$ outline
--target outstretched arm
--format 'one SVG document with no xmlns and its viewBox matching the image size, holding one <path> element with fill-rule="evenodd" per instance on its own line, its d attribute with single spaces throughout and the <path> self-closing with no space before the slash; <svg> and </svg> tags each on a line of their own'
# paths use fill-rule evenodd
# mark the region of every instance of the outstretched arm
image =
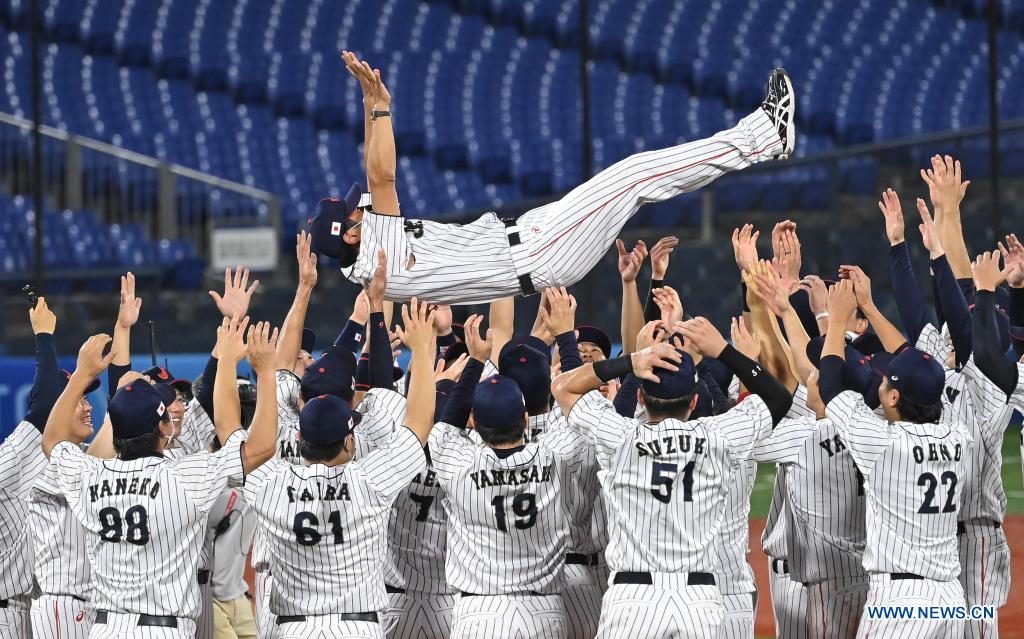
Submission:
<svg viewBox="0 0 1024 639">
<path fill-rule="evenodd" d="M 759 294 L 759 286 L 755 278 L 758 274 L 768 276 L 770 264 L 762 260 L 751 272 L 746 272 L 742 274 L 747 291 L 747 303 L 751 310 L 752 330 L 758 335 L 761 345 L 761 355 L 760 360 L 768 370 L 773 375 L 791 392 L 796 389 L 797 381 L 791 365 L 788 349 L 784 344 L 775 318 Z"/>
<path fill-rule="evenodd" d="M 890 187 L 882 195 L 879 207 L 884 216 L 886 233 L 890 243 L 890 272 L 894 295 L 901 321 L 912 343 L 916 343 L 921 333 L 929 322 L 926 304 L 912 268 L 908 246 L 905 241 L 905 224 L 898 194 Z"/>
<path fill-rule="evenodd" d="M 552 393 L 564 415 L 569 415 L 578 400 L 587 393 L 599 388 L 610 380 L 631 374 L 640 379 L 658 380 L 656 369 L 678 370 L 677 364 L 681 361 L 681 356 L 675 348 L 666 343 L 658 343 L 644 350 L 591 364 L 587 364 L 568 372 L 561 373 L 552 381 Z"/>
<path fill-rule="evenodd" d="M 918 198 L 917 207 L 922 219 L 920 230 L 929 255 L 933 279 L 935 285 L 937 304 L 949 328 L 958 368 L 962 366 L 969 360 L 972 350 L 971 328 L 972 324 L 971 314 L 962 290 L 956 279 L 943 249 L 936 226 L 923 200 Z"/>
<path fill-rule="evenodd" d="M 53 447 L 63 441 L 83 442 L 83 438 L 74 432 L 75 410 L 90 383 L 108 367 L 114 356 L 113 351 L 103 356 L 103 351 L 112 339 L 104 333 L 89 337 L 80 349 L 75 370 L 49 415 L 42 436 L 42 447 L 44 455 L 49 459 Z"/>
<path fill-rule="evenodd" d="M 644 305 L 644 323 L 658 319 L 659 308 L 655 300 L 655 289 L 663 287 L 670 260 L 670 256 L 679 242 L 678 238 L 674 236 L 668 236 L 660 239 L 651 250 L 651 265 L 652 269 L 650 286 L 648 295 Z"/>
<path fill-rule="evenodd" d="M 436 394 L 433 373 L 433 365 L 436 342 L 433 312 L 429 310 L 429 305 L 413 298 L 407 306 L 402 306 L 403 326 L 397 330 L 403 342 L 412 352 L 410 367 L 410 383 L 407 401 L 407 413 L 405 425 L 416 435 L 422 444 L 426 444 L 434 423 Z"/>
<path fill-rule="evenodd" d="M 269 322 L 261 322 L 249 328 L 246 345 L 246 356 L 257 377 L 257 397 L 255 410 L 247 439 L 242 448 L 244 472 L 248 474 L 270 459 L 276 453 L 278 428 L 278 418 L 276 397 L 277 381 L 275 373 L 275 344 L 279 336 L 278 328 L 271 329 Z M 232 384 L 231 391 L 237 401 L 238 396 L 237 387 Z M 220 438 L 220 428 L 218 423 L 218 435 Z"/>
<path fill-rule="evenodd" d="M 492 301 L 489 306 L 488 319 L 489 331 L 492 335 L 492 351 L 489 357 L 493 363 L 497 365 L 501 350 L 512 338 L 514 329 L 515 297 L 508 297 Z"/>
<path fill-rule="evenodd" d="M 361 74 L 356 72 L 356 68 L 360 63 L 353 52 L 349 51 L 342 51 L 342 58 L 350 74 L 354 76 L 359 82 L 363 93 L 364 123 L 364 168 L 368 166 L 368 158 L 369 146 L 372 135 L 372 128 L 371 113 L 373 109 L 375 100 L 373 93 L 373 85 Z"/>
<path fill-rule="evenodd" d="M 945 249 L 950 265 L 957 279 L 970 281 L 972 276 L 970 259 L 963 235 L 960 211 L 960 204 L 971 181 L 963 181 L 960 162 L 947 155 L 943 157 L 936 155 L 931 158 L 932 169 L 921 170 L 921 176 L 928 186 L 930 198 L 935 211 L 935 222 L 942 245 Z"/>
<path fill-rule="evenodd" d="M 276 370 L 293 370 L 300 352 L 304 325 L 311 294 L 317 282 L 317 256 L 310 251 L 311 236 L 304 231 L 297 236 L 296 252 L 299 274 L 299 282 L 294 299 L 282 326 L 280 339 L 277 344 Z"/>
<path fill-rule="evenodd" d="M 1019 381 L 1019 368 L 1001 352 L 995 305 L 995 289 L 1013 266 L 999 272 L 999 254 L 995 252 L 988 252 L 979 256 L 973 265 L 974 284 L 977 290 L 975 307 L 973 315 L 973 342 L 975 346 L 974 359 L 980 371 L 1009 397 L 1015 392 Z"/>
<path fill-rule="evenodd" d="M 621 239 L 615 243 L 618 254 L 618 267 L 620 274 L 622 286 L 622 303 L 620 328 L 623 352 L 627 353 L 636 351 L 636 336 L 644 322 L 644 313 L 637 288 L 636 279 L 648 252 L 645 244 L 642 240 L 638 241 L 632 251 L 627 252 Z"/>
<path fill-rule="evenodd" d="M 840 274 L 844 280 L 850 280 L 854 294 L 855 306 L 860 308 L 875 331 L 886 350 L 891 353 L 897 353 L 907 342 L 904 336 L 881 312 L 874 304 L 871 289 L 871 281 L 859 266 L 841 265 Z M 834 334 L 842 334 L 847 323 L 840 323 L 835 326 L 836 331 L 829 331 Z M 832 314 L 832 309 L 829 309 L 830 317 L 830 329 L 833 322 L 840 322 Z M 844 322 L 848 322 L 850 318 L 845 318 Z"/>
<path fill-rule="evenodd" d="M 373 198 L 373 209 L 378 215 L 400 216 L 400 210 L 396 186 L 397 162 L 392 120 L 390 113 L 391 97 L 381 79 L 380 70 L 371 68 L 365 61 L 357 61 L 352 55 L 346 58 L 346 64 L 350 72 L 357 77 L 364 88 L 364 106 L 372 103 L 369 127 L 366 138 L 365 153 L 364 157 L 367 171 L 367 184 Z"/>
<path fill-rule="evenodd" d="M 114 329 L 111 349 L 117 354 L 114 360 L 108 368 L 108 398 L 112 398 L 117 389 L 117 383 L 131 368 L 130 351 L 130 334 L 132 327 L 138 322 L 142 301 L 135 293 L 136 283 L 134 274 L 129 272 L 121 277 L 120 302 L 117 320 Z"/>
<path fill-rule="evenodd" d="M 34 309 L 30 309 L 29 314 L 35 342 L 36 364 L 32 387 L 29 397 L 28 409 L 24 420 L 32 424 L 42 433 L 48 417 L 57 399 L 58 377 L 61 373 L 58 369 L 57 354 L 54 341 L 54 335 L 56 324 L 56 317 L 48 307 L 45 298 L 39 297 Z"/>
</svg>

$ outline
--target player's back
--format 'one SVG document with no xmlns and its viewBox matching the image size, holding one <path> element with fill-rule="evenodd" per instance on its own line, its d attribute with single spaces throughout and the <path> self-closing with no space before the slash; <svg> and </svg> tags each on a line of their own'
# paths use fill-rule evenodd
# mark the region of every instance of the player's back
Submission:
<svg viewBox="0 0 1024 639">
<path fill-rule="evenodd" d="M 49 475 L 57 469 L 50 464 L 39 478 L 30 495 L 28 523 L 32 533 L 34 551 L 33 574 L 42 592 L 46 594 L 64 594 L 86 599 L 90 598 L 92 589 L 91 572 L 86 547 L 86 531 L 71 511 L 70 507 L 53 480 Z"/>
<path fill-rule="evenodd" d="M 726 485 L 724 514 L 720 534 L 720 543 L 712 545 L 712 551 L 717 554 L 719 567 L 715 570 L 718 588 L 725 594 L 752 592 L 755 588 L 753 571 L 748 562 L 750 501 L 753 486 L 757 471 L 757 463 L 747 460 L 736 465 L 731 479 Z"/>
<path fill-rule="evenodd" d="M 385 566 L 385 583 L 390 586 L 427 593 L 447 593 L 452 592 L 445 579 L 445 561 L 448 521 L 443 505 L 443 492 L 432 467 L 428 465 L 427 469 L 417 475 L 409 486 L 400 493 L 393 506 L 389 520 L 387 540 L 388 545 L 387 562 Z"/>
<path fill-rule="evenodd" d="M 862 563 L 866 535 L 865 504 L 863 478 L 849 453 L 849 448 L 829 419 L 817 420 L 815 433 L 805 440 L 792 463 L 785 464 L 786 476 L 785 518 L 789 531 L 787 553 L 790 569 L 794 579 L 806 583 L 865 575 Z"/>
</svg>

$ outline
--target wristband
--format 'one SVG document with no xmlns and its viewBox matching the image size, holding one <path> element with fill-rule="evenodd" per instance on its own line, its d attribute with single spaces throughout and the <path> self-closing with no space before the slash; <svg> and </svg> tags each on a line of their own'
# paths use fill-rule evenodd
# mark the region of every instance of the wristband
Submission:
<svg viewBox="0 0 1024 639">
<path fill-rule="evenodd" d="M 830 313 L 826 311 L 822 311 L 824 312 L 819 313 L 814 316 L 815 321 L 830 317 Z"/>
<path fill-rule="evenodd" d="M 592 365 L 594 373 L 603 384 L 613 379 L 624 377 L 629 374 L 633 373 L 633 365 L 631 355 L 626 355 L 616 358 L 603 360 L 596 362 Z"/>
<path fill-rule="evenodd" d="M 383 110 L 381 111 L 375 110 L 371 112 L 371 122 L 372 122 L 379 118 L 384 117 L 391 117 L 391 110 Z"/>
</svg>

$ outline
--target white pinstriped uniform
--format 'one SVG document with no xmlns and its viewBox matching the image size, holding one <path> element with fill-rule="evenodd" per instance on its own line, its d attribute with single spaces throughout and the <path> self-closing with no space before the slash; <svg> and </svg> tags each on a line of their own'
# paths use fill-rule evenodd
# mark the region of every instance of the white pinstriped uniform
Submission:
<svg viewBox="0 0 1024 639">
<path fill-rule="evenodd" d="M 598 637 L 718 637 L 723 621 L 724 605 L 718 586 L 687 584 L 687 573 L 714 573 L 722 565 L 712 546 L 718 542 L 725 517 L 727 485 L 734 480 L 736 466 L 750 458 L 755 444 L 772 432 L 772 418 L 762 399 L 754 395 L 722 415 L 683 422 L 671 418 L 652 425 L 619 416 L 610 402 L 594 391 L 580 398 L 569 415 L 569 420 L 595 448 L 601 468 L 599 475 L 606 503 L 610 539 L 606 554 L 610 570 L 651 573 L 653 585 L 611 585 L 605 594 Z"/>
<path fill-rule="evenodd" d="M 25 524 L 28 511 L 27 497 L 32 486 L 47 464 L 41 449 L 41 434 L 34 425 L 23 420 L 0 446 L 0 599 L 8 601 L 8 607 L 0 609 L 0 639 L 19 639 L 30 635 L 29 603 L 28 596 L 32 589 L 32 541 Z"/>
<path fill-rule="evenodd" d="M 275 458 L 248 476 L 244 489 L 245 498 L 255 513 L 271 552 L 270 566 L 275 576 L 270 601 L 271 610 L 277 617 L 304 615 L 310 619 L 279 624 L 273 632 L 273 637 L 309 637 L 330 631 L 348 636 L 384 637 L 379 624 L 366 621 L 343 621 L 335 615 L 380 612 L 388 607 L 383 574 L 387 550 L 386 539 L 389 515 L 395 499 L 416 475 L 426 470 L 426 459 L 421 445 L 415 434 L 405 427 L 396 429 L 385 443 L 361 459 L 334 468 L 319 464 L 301 466 Z"/>
<path fill-rule="evenodd" d="M 195 620 L 199 614 L 199 590 L 195 580 L 201 544 L 209 510 L 225 486 L 242 482 L 243 472 L 240 447 L 246 436 L 239 428 L 217 453 L 199 453 L 172 460 L 153 456 L 129 461 L 95 459 L 84 454 L 77 446 L 65 441 L 54 446 L 50 459 L 57 467 L 57 483 L 77 519 L 85 526 L 94 587 L 92 602 L 95 611 L 109 611 L 107 624 L 94 624 L 89 636 L 96 639 L 129 635 L 137 637 L 190 637 L 195 635 Z M 138 614 L 177 617 L 177 629 L 136 627 Z"/>
<path fill-rule="evenodd" d="M 387 300 L 406 301 L 414 296 L 442 304 L 479 303 L 516 295 L 521 291 L 518 277 L 529 274 L 537 291 L 552 286 L 569 286 L 582 279 L 599 261 L 627 222 L 644 203 L 661 201 L 703 187 L 725 173 L 745 168 L 782 151 L 782 143 L 776 127 L 760 107 L 736 125 L 707 139 L 627 157 L 577 187 L 560 200 L 529 211 L 518 219 L 515 227 L 507 228 L 493 212 L 462 226 L 427 221 L 410 221 L 408 232 L 405 218 L 372 214 L 363 217 L 360 254 L 353 266 L 342 270 L 347 278 L 365 287 L 373 276 L 379 247 L 385 249 L 388 259 Z M 510 247 L 509 232 L 517 233 L 521 243 Z M 416 264 L 408 269 L 410 256 Z"/>
<path fill-rule="evenodd" d="M 960 483 L 973 440 L 967 429 L 959 424 L 915 424 L 907 422 L 888 423 L 868 408 L 860 396 L 850 391 L 843 391 L 827 405 L 826 411 L 863 476 L 866 504 L 866 542 L 863 565 L 870 578 L 868 604 L 915 605 L 924 597 L 933 605 L 965 605 L 963 590 L 957 578 L 960 570 L 956 534 L 956 522 L 960 496 Z M 963 621 L 905 620 L 869 620 L 866 609 L 858 629 L 857 637 L 960 637 L 964 631 Z M 924 579 L 891 579 L 892 573 L 911 573 Z"/>
<path fill-rule="evenodd" d="M 943 420 L 966 425 L 976 441 L 967 460 L 967 470 L 958 519 L 962 528 L 959 540 L 961 570 L 960 578 L 968 605 L 991 605 L 999 607 L 1006 603 L 1010 584 L 1010 553 L 1004 530 L 993 523 L 1005 520 L 1007 503 L 1001 476 L 1003 437 L 1013 413 L 1005 394 L 981 373 L 975 364 L 972 355 L 960 371 L 946 369 L 946 387 L 943 394 Z M 935 327 L 928 324 L 918 339 L 917 347 L 943 363 L 951 350 L 948 342 Z M 965 637 L 969 639 L 998 639 L 998 615 L 992 620 L 972 620 L 967 622 Z"/>
<path fill-rule="evenodd" d="M 776 627 L 776 638 L 781 639 L 806 639 L 807 592 L 803 584 L 790 578 L 788 556 L 789 539 L 791 534 L 785 517 L 787 485 L 787 470 L 785 465 L 777 465 L 772 497 L 765 528 L 762 537 L 762 549 L 768 557 L 769 584 Z M 807 387 L 798 384 L 787 419 L 814 418 L 814 413 L 807 405 Z M 733 379 L 735 384 L 738 392 L 738 379 Z"/>
<path fill-rule="evenodd" d="M 752 639 L 754 631 L 754 616 L 756 597 L 756 586 L 752 569 L 747 560 L 749 549 L 749 523 L 750 499 L 758 465 L 750 459 L 736 464 L 731 481 L 726 485 L 725 514 L 718 543 L 712 546 L 711 552 L 717 556 L 719 567 L 714 571 L 718 587 L 722 594 L 725 611 L 720 637 L 724 639 Z"/>
<path fill-rule="evenodd" d="M 32 634 L 35 639 L 85 639 L 91 630 L 93 611 L 88 602 L 92 594 L 91 573 L 87 553 L 86 530 L 75 517 L 58 487 L 55 478 L 56 466 L 50 463 L 38 478 L 30 493 L 28 521 L 34 544 L 33 574 L 41 592 L 41 596 L 33 601 L 31 610 Z"/>
<path fill-rule="evenodd" d="M 563 638 L 566 633 L 566 621 L 561 596 L 564 562 L 569 540 L 570 487 L 575 484 L 572 477 L 581 473 L 586 444 L 566 425 L 551 425 L 540 441 L 530 442 L 502 457 L 491 448 L 472 442 L 464 430 L 441 422 L 431 433 L 429 444 L 434 467 L 445 494 L 444 504 L 449 520 L 448 553 L 446 559 L 446 579 L 461 594 L 454 608 L 452 637 L 468 639 L 483 636 L 510 637 Z"/>
</svg>

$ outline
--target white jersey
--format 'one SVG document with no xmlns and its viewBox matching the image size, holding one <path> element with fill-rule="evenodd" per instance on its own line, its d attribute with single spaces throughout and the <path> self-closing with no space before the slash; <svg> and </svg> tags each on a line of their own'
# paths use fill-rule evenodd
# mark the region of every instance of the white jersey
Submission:
<svg viewBox="0 0 1024 639">
<path fill-rule="evenodd" d="M 50 462 L 37 480 L 30 494 L 28 522 L 34 542 L 33 573 L 42 593 L 49 595 L 67 595 L 86 600 L 90 599 L 92 590 L 91 573 L 87 549 L 86 530 L 74 515 L 61 492 L 56 478 L 57 466 Z"/>
<path fill-rule="evenodd" d="M 667 419 L 655 424 L 644 424 L 618 415 L 611 403 L 595 391 L 579 398 L 568 419 L 596 449 L 601 471 L 599 475 L 604 492 L 610 539 L 606 554 L 609 567 L 614 571 L 634 571 L 660 573 L 715 572 L 721 564 L 712 546 L 718 542 L 725 519 L 727 484 L 734 479 L 736 465 L 750 458 L 755 443 L 772 432 L 772 419 L 765 403 L 754 395 L 722 415 L 686 421 Z"/>
<path fill-rule="evenodd" d="M 582 468 L 583 440 L 568 428 L 550 429 L 541 440 L 506 451 L 498 451 L 471 441 L 464 430 L 441 422 L 431 432 L 429 446 L 436 474 L 445 494 L 444 504 L 449 520 L 448 554 L 446 560 L 447 582 L 458 591 L 481 595 L 528 593 L 556 594 L 561 590 L 564 561 L 569 539 L 569 487 Z"/>
<path fill-rule="evenodd" d="M 724 515 L 719 532 L 719 543 L 712 545 L 711 552 L 716 555 L 718 566 L 714 571 L 717 585 L 722 594 L 734 594 L 755 592 L 756 588 L 753 571 L 747 560 L 749 549 L 749 525 L 750 499 L 757 470 L 757 464 L 751 460 L 745 460 L 734 466 L 730 481 L 726 484 L 725 507 Z"/>
<path fill-rule="evenodd" d="M 51 451 L 51 460 L 57 467 L 56 479 L 76 518 L 85 526 L 94 587 L 92 602 L 94 609 L 114 612 L 198 618 L 200 612 L 199 589 L 196 578 L 199 555 L 209 511 L 226 485 L 241 483 L 244 474 L 240 448 L 246 434 L 239 428 L 219 452 L 189 455 L 173 460 L 150 456 L 129 461 L 102 460 L 88 456 L 70 442 L 60 442 Z"/>
<path fill-rule="evenodd" d="M 211 569 L 211 596 L 216 601 L 232 601 L 245 595 L 248 590 L 248 585 L 243 576 L 247 557 L 251 548 L 256 527 L 256 516 L 242 497 L 242 490 L 235 488 L 229 488 L 223 492 L 215 503 L 210 513 L 209 524 L 214 532 L 213 559 Z"/>
<path fill-rule="evenodd" d="M 388 519 L 394 500 L 416 475 L 425 471 L 426 461 L 422 446 L 413 431 L 403 427 L 397 429 L 386 443 L 361 459 L 334 467 L 318 464 L 302 466 L 275 458 L 248 476 L 244 489 L 245 498 L 254 511 L 271 553 L 270 568 L 274 578 L 269 608 L 276 615 L 316 615 L 380 611 L 388 606 L 383 577 Z"/>
<path fill-rule="evenodd" d="M 958 520 L 987 519 L 1002 523 L 1006 515 L 1007 501 L 1001 476 L 1003 436 L 1013 415 L 1013 408 L 1007 404 L 1006 394 L 979 370 L 972 355 L 959 371 L 946 369 L 946 384 L 942 397 L 942 422 L 960 424 L 968 428 L 975 442 L 967 458 Z M 928 323 L 918 339 L 918 348 L 943 363 L 950 350 L 946 341 L 935 327 Z"/>
<path fill-rule="evenodd" d="M 25 522 L 28 512 L 28 497 L 30 489 L 47 464 L 41 448 L 41 433 L 31 422 L 22 421 L 0 446 L 0 599 L 8 599 L 27 594 L 32 590 L 32 542 Z"/>
<path fill-rule="evenodd" d="M 216 435 L 216 427 L 205 410 L 200 404 L 198 399 L 193 398 L 186 407 L 182 420 L 181 429 L 176 441 L 178 447 L 185 454 L 192 454 L 208 450 Z"/>
<path fill-rule="evenodd" d="M 858 394 L 844 390 L 828 404 L 826 411 L 864 478 L 867 538 L 863 564 L 868 573 L 911 573 L 938 581 L 956 580 L 960 568 L 956 531 L 965 456 L 970 454 L 973 441 L 965 426 L 954 424 L 918 424 L 906 422 L 888 423 L 869 409 Z"/>
</svg>

